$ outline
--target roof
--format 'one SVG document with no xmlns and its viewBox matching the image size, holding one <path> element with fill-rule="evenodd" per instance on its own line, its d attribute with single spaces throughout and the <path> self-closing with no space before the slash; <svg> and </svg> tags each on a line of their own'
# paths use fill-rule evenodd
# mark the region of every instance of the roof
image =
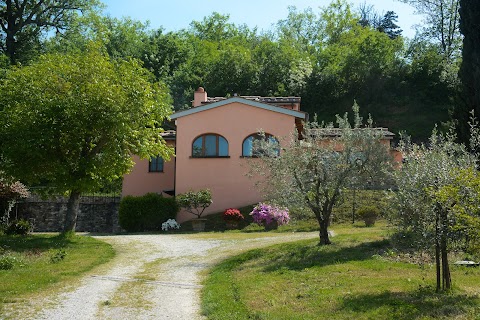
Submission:
<svg viewBox="0 0 480 320">
<path fill-rule="evenodd" d="M 163 132 L 159 135 L 165 140 L 175 140 L 176 138 L 176 131 L 174 130 L 167 130 Z"/>
<path fill-rule="evenodd" d="M 219 98 L 209 98 L 209 102 L 205 103 L 201 106 L 196 107 L 186 110 L 177 112 L 169 117 L 173 120 L 185 116 L 208 110 L 212 109 L 236 102 L 258 108 L 275 112 L 292 116 L 302 119 L 307 119 L 307 113 L 293 110 L 277 106 L 272 103 L 281 103 L 285 104 L 285 101 L 281 102 L 278 100 L 273 102 L 273 99 L 294 99 L 298 99 L 298 103 L 300 100 L 300 98 L 292 97 L 283 97 L 278 98 L 268 97 L 256 97 L 251 96 L 250 99 L 243 97 Z M 272 102 L 267 103 L 267 99 L 272 99 Z M 254 100 L 258 98 L 258 101 Z M 290 103 L 296 103 L 295 101 Z M 259 99 L 262 98 L 263 100 Z"/>
<path fill-rule="evenodd" d="M 337 137 L 341 136 L 342 129 L 338 128 L 320 128 L 318 129 L 312 129 L 311 132 L 317 135 L 327 137 Z M 380 131 L 383 135 L 385 138 L 392 139 L 395 135 L 395 134 L 389 131 L 388 128 L 378 127 L 374 128 L 365 128 L 353 129 L 356 130 L 373 130 Z"/>
<path fill-rule="evenodd" d="M 292 96 L 286 97 L 273 97 L 251 96 L 240 96 L 238 97 L 243 98 L 249 100 L 254 101 L 271 104 L 280 104 L 284 105 L 290 103 L 299 103 L 301 102 L 301 98 Z M 209 97 L 208 96 L 207 101 L 202 102 L 202 104 L 209 104 L 228 99 L 230 98 L 222 97 Z"/>
</svg>

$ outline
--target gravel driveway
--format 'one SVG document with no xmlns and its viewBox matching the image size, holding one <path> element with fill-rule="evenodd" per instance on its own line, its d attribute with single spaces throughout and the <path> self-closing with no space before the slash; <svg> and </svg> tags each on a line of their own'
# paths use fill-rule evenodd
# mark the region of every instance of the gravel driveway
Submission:
<svg viewBox="0 0 480 320">
<path fill-rule="evenodd" d="M 13 311 L 13 319 L 83 319 L 202 319 L 199 306 L 201 282 L 208 268 L 226 257 L 251 249 L 283 242 L 295 241 L 319 236 L 315 233 L 267 234 L 247 234 L 239 233 L 176 235 L 128 235 L 96 236 L 96 238 L 109 243 L 115 248 L 117 255 L 111 262 L 97 268 L 86 276 L 75 286 L 63 289 L 49 297 L 38 297 Z"/>
</svg>

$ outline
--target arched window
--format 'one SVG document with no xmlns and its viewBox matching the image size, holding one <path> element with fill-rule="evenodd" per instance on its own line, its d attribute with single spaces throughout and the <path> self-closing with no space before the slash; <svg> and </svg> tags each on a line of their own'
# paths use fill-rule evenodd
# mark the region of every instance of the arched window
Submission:
<svg viewBox="0 0 480 320">
<path fill-rule="evenodd" d="M 192 145 L 192 157 L 198 158 L 211 157 L 228 157 L 228 144 L 227 140 L 223 137 L 217 134 L 205 134 L 200 136 L 195 139 Z"/>
<path fill-rule="evenodd" d="M 242 147 L 242 156 L 247 157 L 258 157 L 262 155 L 266 155 L 270 152 L 274 156 L 278 156 L 280 153 L 279 143 L 277 139 L 273 136 L 268 134 L 261 135 L 257 133 L 251 135 L 244 139 Z M 266 148 L 262 150 L 261 141 L 268 142 L 270 148 L 273 144 L 273 149 L 267 150 Z"/>
</svg>

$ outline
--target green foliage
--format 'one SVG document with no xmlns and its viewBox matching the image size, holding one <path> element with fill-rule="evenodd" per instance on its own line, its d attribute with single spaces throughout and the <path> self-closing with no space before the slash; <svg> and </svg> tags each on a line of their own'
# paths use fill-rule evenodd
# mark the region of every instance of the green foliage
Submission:
<svg viewBox="0 0 480 320">
<path fill-rule="evenodd" d="M 32 232 L 33 231 L 33 227 L 31 223 L 30 222 L 26 220 L 22 219 L 10 222 L 6 229 L 4 231 L 6 235 L 26 235 Z"/>
<path fill-rule="evenodd" d="M 320 244 L 330 244 L 328 229 L 334 207 L 340 203 L 342 191 L 356 182 L 364 184 L 368 181 L 378 183 L 384 182 L 391 168 L 392 162 L 388 147 L 381 143 L 384 138 L 384 131 L 373 128 L 371 119 L 365 125 L 359 114 L 358 104 L 353 107 L 354 112 L 353 127 L 350 123 L 347 114 L 343 117 L 337 116 L 338 129 L 328 125 L 312 122 L 305 124 L 301 140 L 296 132 L 292 133 L 291 140 L 286 142 L 279 157 L 262 156 L 275 153 L 269 152 L 262 152 L 261 161 L 251 161 L 251 176 L 265 176 L 264 180 L 258 184 L 258 188 L 270 199 L 279 204 L 287 207 L 308 208 L 318 221 L 320 229 Z M 278 146 L 265 140 L 264 145 L 254 145 L 254 149 L 258 147 L 262 150 L 275 150 Z"/>
<path fill-rule="evenodd" d="M 108 16 L 102 16 L 95 12 L 91 12 L 87 14 L 75 17 L 70 23 L 70 27 L 63 34 L 59 34 L 47 40 L 46 45 L 47 52 L 56 53 L 60 52 L 64 53 L 79 52 L 84 52 L 92 41 L 101 43 L 110 57 L 116 59 L 123 59 L 127 60 L 131 58 L 142 59 L 148 42 L 147 24 L 126 17 L 119 19 Z"/>
<path fill-rule="evenodd" d="M 368 218 L 376 218 L 380 216 L 381 212 L 377 207 L 373 206 L 369 206 L 367 207 L 363 207 L 359 208 L 358 213 L 359 217 L 363 219 Z"/>
<path fill-rule="evenodd" d="M 453 117 L 457 122 L 457 129 L 461 142 L 468 143 L 470 135 L 468 122 L 471 110 L 474 110 L 476 116 L 480 115 L 480 98 L 478 94 L 480 91 L 480 66 L 478 63 L 478 58 L 480 54 L 480 27 L 478 23 L 480 16 L 480 6 L 478 1 L 472 0 L 460 0 L 460 7 L 459 11 L 460 17 L 460 30 L 463 35 L 463 41 L 462 60 L 459 75 L 462 84 L 460 98 L 454 110 Z"/>
<path fill-rule="evenodd" d="M 451 289 L 451 281 L 448 260 L 448 254 L 465 236 L 464 230 L 454 228 L 459 218 L 452 209 L 453 204 L 449 201 L 441 201 L 441 194 L 454 183 L 455 178 L 451 173 L 475 167 L 475 159 L 466 149 L 464 145 L 455 143 L 455 136 L 450 133 L 440 134 L 434 131 L 430 139 L 428 146 L 411 144 L 407 141 L 402 143 L 401 150 L 406 162 L 401 168 L 395 172 L 395 178 L 398 189 L 393 195 L 392 219 L 401 232 L 412 234 L 411 246 L 435 255 L 437 268 L 437 291 Z"/>
<path fill-rule="evenodd" d="M 50 256 L 50 262 L 53 263 L 58 263 L 65 259 L 65 258 L 67 254 L 65 250 L 61 249 L 54 251 Z"/>
<path fill-rule="evenodd" d="M 460 54 L 461 48 L 461 39 L 459 27 L 459 7 L 460 0 L 400 0 L 411 5 L 416 9 L 418 13 L 425 16 L 424 24 L 418 27 L 418 31 L 421 37 L 432 41 L 436 44 L 443 56 L 445 61 L 451 62 L 456 57 Z"/>
<path fill-rule="evenodd" d="M 67 231 L 74 229 L 79 196 L 83 192 L 96 190 L 110 181 L 118 179 L 133 166 L 131 155 L 136 154 L 143 158 L 160 155 L 168 161 L 173 151 L 160 136 L 162 122 L 171 112 L 168 91 L 162 83 L 153 84 L 149 82 L 151 76 L 137 60 L 113 61 L 92 43 L 86 52 L 80 53 L 44 55 L 31 66 L 12 68 L 0 84 L 0 140 L 2 144 L 2 170 L 11 175 L 31 185 L 43 184 L 46 192 L 69 193 L 71 202 L 67 211 L 65 227 Z"/>
<path fill-rule="evenodd" d="M 377 218 L 378 217 L 379 217 L 381 213 L 379 209 L 377 207 L 373 206 L 370 206 L 366 207 L 361 207 L 358 211 L 358 216 L 362 219 L 363 219 L 367 227 L 370 227 L 374 225 Z"/>
<path fill-rule="evenodd" d="M 18 262 L 19 262 L 17 258 L 13 256 L 9 255 L 1 255 L 0 258 L 0 270 L 9 270 L 13 269 Z"/>
<path fill-rule="evenodd" d="M 193 214 L 200 218 L 203 213 L 205 209 L 211 205 L 212 201 L 211 191 L 208 189 L 204 189 L 197 191 L 190 191 L 183 194 L 177 195 L 176 199 L 179 206 L 184 209 L 188 212 Z"/>
<path fill-rule="evenodd" d="M 95 9 L 99 6 L 99 1 L 95 0 L 66 0 L 62 1 L 52 0 L 29 0 L 17 1 L 14 3 L 10 1 L 0 1 L 0 53 L 4 53 L 9 57 L 11 64 L 24 63 L 30 60 L 40 52 L 40 39 L 44 33 L 54 29 L 58 32 L 67 29 L 74 17 L 81 12 L 85 13 L 90 10 Z"/>
<path fill-rule="evenodd" d="M 169 219 L 174 219 L 179 210 L 178 206 L 174 198 L 168 198 L 154 193 L 150 193 L 140 197 L 130 196 L 126 196 L 121 199 L 119 210 L 119 223 L 122 228 L 129 232 L 150 231 L 156 231 L 160 230 L 163 222 Z"/>
<path fill-rule="evenodd" d="M 451 226 L 452 232 L 459 232 L 463 235 L 465 240 L 464 247 L 467 253 L 475 255 L 480 255 L 480 209 L 478 205 L 480 202 L 480 175 L 474 166 L 466 169 L 456 170 L 450 172 L 452 179 L 451 183 L 443 185 L 437 189 L 429 189 L 429 195 L 444 207 L 449 208 L 455 219 Z"/>
</svg>

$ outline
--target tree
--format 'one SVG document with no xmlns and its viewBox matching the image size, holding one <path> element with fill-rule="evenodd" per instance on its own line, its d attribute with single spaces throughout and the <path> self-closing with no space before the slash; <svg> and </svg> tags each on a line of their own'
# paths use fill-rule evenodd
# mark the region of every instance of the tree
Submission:
<svg viewBox="0 0 480 320">
<path fill-rule="evenodd" d="M 67 27 L 72 17 L 78 12 L 82 12 L 97 7 L 100 3 L 96 0 L 0 0 L 0 29 L 1 27 L 0 39 L 4 39 L 0 45 L 1 50 L 9 57 L 12 64 L 15 64 L 21 57 L 20 48 L 25 49 L 25 45 L 31 41 L 36 41 L 40 36 L 42 32 L 54 29 L 59 32 Z"/>
<path fill-rule="evenodd" d="M 461 233 L 465 241 L 464 250 L 471 254 L 480 255 L 480 210 L 478 206 L 480 202 L 480 173 L 472 167 L 470 168 L 458 170 L 451 172 L 452 179 L 451 183 L 443 186 L 431 194 L 434 198 L 442 207 L 447 208 L 455 218 L 455 222 L 452 226 L 452 231 Z"/>
<path fill-rule="evenodd" d="M 307 53 L 310 55 L 314 55 L 318 49 L 320 37 L 319 33 L 320 27 L 319 29 L 320 22 L 317 16 L 310 7 L 301 12 L 298 12 L 296 6 L 288 6 L 289 13 L 287 19 L 279 20 L 276 25 L 276 32 L 279 38 L 279 44 L 286 46 L 292 47 L 297 51 Z"/>
<path fill-rule="evenodd" d="M 203 189 L 198 191 L 189 191 L 183 194 L 177 195 L 177 202 L 180 207 L 184 209 L 188 212 L 196 216 L 200 219 L 205 209 L 209 207 L 212 203 L 212 198 L 210 189 Z"/>
<path fill-rule="evenodd" d="M 418 11 L 416 12 L 425 15 L 425 24 L 421 32 L 423 37 L 433 40 L 439 44 L 439 49 L 444 57 L 445 61 L 449 62 L 457 57 L 460 51 L 461 45 L 461 37 L 459 33 L 459 0 L 400 0 L 400 1 L 411 5 Z"/>
<path fill-rule="evenodd" d="M 394 39 L 400 36 L 403 30 L 394 22 L 398 22 L 398 15 L 393 11 L 388 11 L 382 17 L 379 13 L 375 11 L 373 6 L 364 3 L 360 5 L 359 10 L 360 17 L 358 22 L 361 26 L 366 27 L 370 27 L 380 32 L 386 33 L 390 38 L 390 39 Z"/>
<path fill-rule="evenodd" d="M 47 192 L 69 194 L 64 231 L 75 230 L 80 195 L 84 192 L 93 190 L 125 174 L 133 164 L 131 155 L 136 154 L 143 158 L 161 155 L 166 160 L 173 154 L 173 150 L 167 147 L 160 135 L 162 122 L 171 112 L 170 100 L 166 89 L 161 83 L 151 84 L 149 80 L 152 76 L 135 61 L 111 61 L 106 54 L 93 46 L 85 53 L 45 55 L 30 66 L 13 68 L 0 83 L 0 139 L 3 143 L 2 148 L 3 160 L 1 165 L 8 174 L 28 184 L 45 186 Z"/>
<path fill-rule="evenodd" d="M 453 134 L 440 134 L 434 131 L 429 141 L 428 146 L 411 144 L 407 142 L 402 142 L 401 151 L 407 162 L 394 174 L 398 191 L 393 194 L 394 209 L 392 219 L 402 232 L 410 235 L 409 245 L 421 250 L 434 253 L 436 265 L 436 291 L 447 290 L 451 289 L 451 279 L 448 262 L 448 254 L 454 244 L 462 238 L 462 231 L 454 228 L 458 222 L 458 218 L 452 208 L 452 203 L 444 198 L 446 188 L 455 184 L 455 172 L 475 167 L 475 158 L 467 152 L 465 147 L 454 142 L 455 138 Z"/>
<path fill-rule="evenodd" d="M 328 232 L 333 208 L 340 202 L 342 190 L 350 186 L 353 179 L 361 180 L 380 181 L 385 178 L 391 163 L 389 148 L 380 142 L 384 136 L 384 131 L 373 129 L 371 119 L 365 126 L 359 114 L 358 104 L 353 106 L 354 114 L 354 126 L 350 125 L 347 114 L 343 117 L 337 116 L 338 129 L 330 125 L 320 125 L 315 122 L 307 123 L 300 138 L 296 132 L 282 150 L 280 156 L 276 156 L 279 144 L 271 139 L 259 140 L 254 143 L 254 148 L 261 149 L 258 153 L 261 161 L 252 161 L 252 174 L 264 176 L 262 180 L 258 185 L 262 191 L 266 193 L 268 199 L 283 206 L 308 208 L 318 221 L 319 227 L 320 245 L 326 245 L 331 243 Z"/>
<path fill-rule="evenodd" d="M 480 21 L 480 2 L 473 0 L 460 0 L 460 30 L 464 37 L 463 40 L 462 61 L 459 73 L 462 87 L 460 100 L 454 111 L 453 117 L 457 122 L 457 130 L 460 140 L 467 143 L 469 139 L 469 130 L 468 123 L 470 110 L 474 110 L 476 115 L 480 115 L 480 24 L 477 22 Z"/>
</svg>

